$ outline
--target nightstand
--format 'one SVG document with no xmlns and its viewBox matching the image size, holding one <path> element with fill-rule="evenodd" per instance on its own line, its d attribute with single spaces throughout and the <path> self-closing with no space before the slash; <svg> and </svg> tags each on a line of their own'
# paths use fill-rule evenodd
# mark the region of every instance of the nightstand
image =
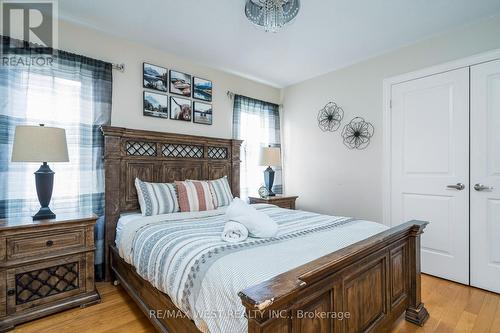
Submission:
<svg viewBox="0 0 500 333">
<path fill-rule="evenodd" d="M 299 196 L 285 196 L 277 195 L 275 196 L 262 198 L 258 197 L 249 197 L 250 203 L 250 204 L 263 203 L 272 204 L 283 208 L 295 210 L 295 202 L 298 197 Z"/>
<path fill-rule="evenodd" d="M 73 307 L 91 305 L 99 302 L 100 298 L 95 288 L 94 277 L 94 227 L 97 217 L 90 214 L 78 214 L 64 215 L 60 214 L 56 219 L 48 220 L 32 221 L 31 217 L 6 219 L 0 221 L 0 333 L 12 329 L 15 325 Z"/>
</svg>

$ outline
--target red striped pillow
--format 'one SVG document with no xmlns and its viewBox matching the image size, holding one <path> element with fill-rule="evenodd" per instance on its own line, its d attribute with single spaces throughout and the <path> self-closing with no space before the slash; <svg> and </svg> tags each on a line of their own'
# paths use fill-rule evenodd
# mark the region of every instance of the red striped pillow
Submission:
<svg viewBox="0 0 500 333">
<path fill-rule="evenodd" d="M 200 211 L 213 210 L 215 209 L 215 205 L 213 197 L 211 193 L 209 183 L 205 181 L 176 181 L 175 183 L 177 188 L 178 198 L 180 208 L 181 212 L 189 212 Z"/>
</svg>

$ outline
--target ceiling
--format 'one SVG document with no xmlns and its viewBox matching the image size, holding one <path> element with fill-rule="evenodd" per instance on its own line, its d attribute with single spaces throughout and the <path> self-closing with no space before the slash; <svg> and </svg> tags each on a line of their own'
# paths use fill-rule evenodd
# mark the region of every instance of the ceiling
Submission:
<svg viewBox="0 0 500 333">
<path fill-rule="evenodd" d="M 83 24 L 127 39 L 143 43 L 179 56 L 186 57 L 195 62 L 223 70 L 279 87 L 283 87 L 375 56 L 445 31 L 500 12 L 500 0 L 302 0 L 299 15 L 292 24 L 276 34 L 267 33 L 251 24 L 244 15 L 244 0 L 85 0 L 65 0 L 59 2 L 61 19 Z"/>
</svg>

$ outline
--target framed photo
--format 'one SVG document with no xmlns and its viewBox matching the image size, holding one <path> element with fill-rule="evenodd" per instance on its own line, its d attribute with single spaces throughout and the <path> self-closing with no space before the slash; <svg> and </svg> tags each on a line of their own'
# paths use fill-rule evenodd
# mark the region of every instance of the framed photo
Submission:
<svg viewBox="0 0 500 333">
<path fill-rule="evenodd" d="M 147 63 L 143 63 L 143 87 L 149 89 L 165 92 L 169 91 L 168 90 L 168 73 L 167 75 L 168 69 Z"/>
<path fill-rule="evenodd" d="M 196 77 L 193 77 L 193 98 L 194 98 L 205 101 L 212 102 L 212 81 Z"/>
<path fill-rule="evenodd" d="M 194 114 L 193 119 L 194 123 L 209 125 L 212 125 L 212 120 L 213 114 L 212 105 L 210 104 L 194 101 Z"/>
<path fill-rule="evenodd" d="M 170 74 L 169 89 L 170 93 L 181 95 L 185 97 L 191 97 L 191 91 L 192 89 L 191 84 L 192 76 L 181 72 L 173 71 L 175 70 L 170 70 Z"/>
<path fill-rule="evenodd" d="M 147 91 L 143 91 L 143 114 L 146 116 L 158 117 L 163 118 L 168 118 L 168 96 L 166 95 L 156 93 Z"/>
<path fill-rule="evenodd" d="M 171 96 L 170 99 L 170 119 L 186 121 L 191 121 L 192 117 L 192 104 L 191 100 L 179 97 L 175 97 Z"/>
</svg>

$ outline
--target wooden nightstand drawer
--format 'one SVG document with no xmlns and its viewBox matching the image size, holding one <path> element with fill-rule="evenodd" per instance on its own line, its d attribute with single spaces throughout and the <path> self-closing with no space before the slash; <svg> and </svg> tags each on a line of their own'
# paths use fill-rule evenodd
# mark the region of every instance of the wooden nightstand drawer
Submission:
<svg viewBox="0 0 500 333">
<path fill-rule="evenodd" d="M 264 203 L 268 204 L 272 204 L 282 208 L 295 210 L 295 202 L 298 197 L 299 196 L 284 196 L 278 195 L 276 196 L 268 197 L 264 198 L 254 197 L 249 197 L 250 204 Z"/>
<path fill-rule="evenodd" d="M 276 205 L 282 208 L 289 209 L 295 209 L 295 205 L 291 202 L 287 201 L 282 202 L 276 203 Z"/>
<path fill-rule="evenodd" d="M 79 229 L 64 230 L 44 232 L 30 233 L 18 236 L 12 236 L 7 238 L 7 260 L 11 260 L 30 257 L 33 256 L 38 257 L 42 254 L 54 253 L 74 247 L 81 247 L 85 246 L 85 228 L 77 228 Z"/>
</svg>

